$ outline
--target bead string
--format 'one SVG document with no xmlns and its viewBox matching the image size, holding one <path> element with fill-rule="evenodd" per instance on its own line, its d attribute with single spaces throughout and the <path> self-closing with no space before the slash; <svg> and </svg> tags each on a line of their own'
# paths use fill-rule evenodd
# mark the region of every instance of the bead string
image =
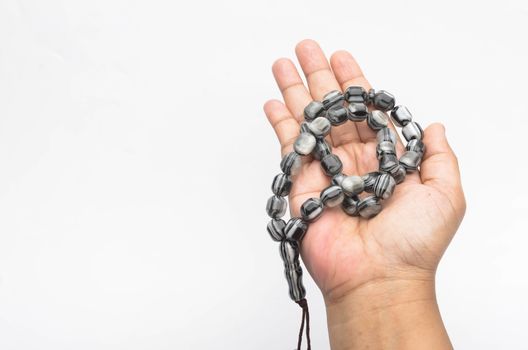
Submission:
<svg viewBox="0 0 528 350">
<path fill-rule="evenodd" d="M 368 219 L 378 214 L 382 209 L 381 201 L 391 196 L 397 184 L 403 182 L 407 173 L 415 171 L 419 168 L 425 149 L 422 127 L 414 121 L 411 114 L 405 106 L 395 106 L 395 97 L 387 91 L 370 89 L 368 92 L 360 86 L 349 86 L 344 93 L 336 90 L 327 93 L 321 101 L 312 101 L 304 109 L 305 121 L 301 123 L 300 133 L 294 144 L 294 150 L 283 157 L 280 164 L 282 172 L 274 177 L 271 187 L 274 195 L 267 200 L 266 210 L 271 219 L 267 226 L 267 230 L 272 239 L 280 243 L 280 254 L 284 263 L 286 280 L 288 281 L 290 298 L 303 308 L 303 318 L 298 344 L 300 350 L 305 316 L 308 311 L 305 289 L 302 282 L 302 270 L 299 260 L 299 245 L 307 231 L 309 224 L 317 220 L 322 214 L 325 208 L 340 206 L 347 215 Z M 377 143 L 376 152 L 379 163 L 379 169 L 361 176 L 357 175 L 348 176 L 342 173 L 343 165 L 338 156 L 332 153 L 331 147 L 325 139 L 332 127 L 344 124 L 348 120 L 355 122 L 366 121 L 368 126 L 377 133 L 376 137 Z M 321 191 L 320 198 L 309 198 L 300 206 L 301 217 L 291 217 L 287 223 L 281 219 L 287 210 L 287 202 L 285 198 L 290 192 L 292 185 L 291 177 L 299 171 L 301 164 L 301 157 L 309 155 L 319 161 L 326 175 L 331 177 L 331 185 Z M 407 141 L 405 151 L 398 160 L 396 153 L 397 134 L 390 128 L 388 112 L 395 126 L 402 128 L 402 135 Z M 310 348 L 309 333 L 309 318 L 307 318 L 307 328 L 308 348 Z M 361 199 L 359 195 L 364 192 L 372 194 Z"/>
</svg>

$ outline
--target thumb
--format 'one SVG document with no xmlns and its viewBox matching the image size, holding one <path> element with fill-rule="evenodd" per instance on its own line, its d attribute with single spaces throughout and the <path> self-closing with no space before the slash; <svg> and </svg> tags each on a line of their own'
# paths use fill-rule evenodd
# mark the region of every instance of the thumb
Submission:
<svg viewBox="0 0 528 350">
<path fill-rule="evenodd" d="M 421 164 L 420 173 L 422 183 L 428 186 L 431 186 L 449 197 L 454 207 L 465 212 L 465 201 L 462 188 L 458 163 L 457 158 L 450 146 L 445 135 L 445 127 L 439 123 L 434 123 L 425 129 L 423 142 L 426 146 L 424 157 Z"/>
</svg>

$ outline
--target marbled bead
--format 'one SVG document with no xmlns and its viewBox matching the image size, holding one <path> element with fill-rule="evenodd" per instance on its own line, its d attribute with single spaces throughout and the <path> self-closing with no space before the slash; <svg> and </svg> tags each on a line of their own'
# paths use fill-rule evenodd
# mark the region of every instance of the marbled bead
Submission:
<svg viewBox="0 0 528 350">
<path fill-rule="evenodd" d="M 369 104 L 373 103 L 374 98 L 376 93 L 375 89 L 371 88 L 371 90 L 370 88 L 367 94 L 367 101 L 365 101 Z"/>
<path fill-rule="evenodd" d="M 324 107 L 322 103 L 318 101 L 312 101 L 305 107 L 304 112 L 304 116 L 306 121 L 311 121 L 318 117 L 322 115 L 324 111 Z"/>
<path fill-rule="evenodd" d="M 344 98 L 343 94 L 339 91 L 337 90 L 333 90 L 326 94 L 323 98 L 322 103 L 325 109 L 327 109 L 327 110 L 331 107 L 335 105 L 341 104 L 344 102 Z"/>
<path fill-rule="evenodd" d="M 385 172 L 378 177 L 374 186 L 374 192 L 375 196 L 380 198 L 385 199 L 389 198 L 392 194 L 396 186 L 396 182 L 394 178 L 390 175 Z"/>
<path fill-rule="evenodd" d="M 332 125 L 335 126 L 341 125 L 347 121 L 348 115 L 347 108 L 342 105 L 337 105 L 332 107 L 327 111 L 326 116 Z"/>
<path fill-rule="evenodd" d="M 339 157 L 334 154 L 331 154 L 327 155 L 321 159 L 321 165 L 324 171 L 327 176 L 333 176 L 341 172 L 343 167 L 343 165 Z"/>
<path fill-rule="evenodd" d="M 396 106 L 391 112 L 391 117 L 393 121 L 398 127 L 402 127 L 406 125 L 410 122 L 412 121 L 412 115 L 408 109 L 404 106 L 399 105 L 401 106 Z"/>
<path fill-rule="evenodd" d="M 348 177 L 344 178 L 341 184 L 341 188 L 343 189 L 344 193 L 350 196 L 360 194 L 364 189 L 364 183 L 363 179 L 359 176 L 346 176 Z"/>
<path fill-rule="evenodd" d="M 329 134 L 331 129 L 331 124 L 329 120 L 327 118 L 323 117 L 318 117 L 311 122 L 310 122 L 308 127 L 313 135 L 319 138 L 321 138 Z"/>
<path fill-rule="evenodd" d="M 381 90 L 377 92 L 376 92 L 373 99 L 373 103 L 376 108 L 383 111 L 387 111 L 393 109 L 395 105 L 395 96 L 390 93 L 386 91 L 382 90 Z"/>
<path fill-rule="evenodd" d="M 380 143 L 384 141 L 388 141 L 394 144 L 396 144 L 397 140 L 397 135 L 395 131 L 388 127 L 384 127 L 377 132 L 376 138 L 378 143 Z"/>
<path fill-rule="evenodd" d="M 408 151 L 414 151 L 420 153 L 425 153 L 425 145 L 422 140 L 416 139 L 411 139 L 407 144 L 405 148 Z"/>
<path fill-rule="evenodd" d="M 341 206 L 343 210 L 347 215 L 354 216 L 358 216 L 359 214 L 358 208 L 357 204 L 359 203 L 359 198 L 356 196 L 345 196 L 341 205 Z"/>
<path fill-rule="evenodd" d="M 408 151 L 404 152 L 399 161 L 402 166 L 408 171 L 413 171 L 417 169 L 420 164 L 421 160 L 421 154 L 417 152 L 413 151 Z"/>
<path fill-rule="evenodd" d="M 398 167 L 399 163 L 397 158 L 396 155 L 390 154 L 384 154 L 386 155 L 382 155 L 379 161 L 379 168 L 381 171 L 390 173 L 394 168 Z"/>
<path fill-rule="evenodd" d="M 310 129 L 309 128 L 309 123 L 304 121 L 304 122 L 301 123 L 300 128 L 300 132 L 303 133 L 311 133 Z"/>
<path fill-rule="evenodd" d="M 348 176 L 342 173 L 339 173 L 333 176 L 331 181 L 332 185 L 341 186 L 342 180 Z"/>
<path fill-rule="evenodd" d="M 315 147 L 312 153 L 314 158 L 314 159 L 319 160 L 330 154 L 332 149 L 329 143 L 325 140 L 321 138 L 322 139 L 318 139 Z"/>
<path fill-rule="evenodd" d="M 400 164 L 399 163 L 398 167 L 393 168 L 389 173 L 395 180 L 397 185 L 398 184 L 399 184 L 405 180 L 406 173 L 406 169 Z"/>
<path fill-rule="evenodd" d="M 368 109 L 365 103 L 350 103 L 347 107 L 348 119 L 355 122 L 359 122 L 364 120 L 367 118 L 368 114 Z"/>
<path fill-rule="evenodd" d="M 283 197 L 288 195 L 291 189 L 292 183 L 292 182 L 289 176 L 283 173 L 276 175 L 274 179 L 273 180 L 271 188 L 272 188 L 272 191 L 275 195 Z"/>
<path fill-rule="evenodd" d="M 284 229 L 286 224 L 284 220 L 280 219 L 271 219 L 267 226 L 267 230 L 271 238 L 275 241 L 281 241 L 285 239 Z"/>
<path fill-rule="evenodd" d="M 363 87 L 359 86 L 349 86 L 345 91 L 345 100 L 350 103 L 365 103 L 367 99 L 367 92 Z"/>
<path fill-rule="evenodd" d="M 286 240 L 281 242 L 279 248 L 281 257 L 284 263 L 285 275 L 289 288 L 289 295 L 292 300 L 297 301 L 301 300 L 306 296 L 306 292 L 302 282 L 302 278 L 303 272 L 299 260 L 299 244 L 294 241 L 288 241 Z"/>
<path fill-rule="evenodd" d="M 301 166 L 301 159 L 299 155 L 295 152 L 290 152 L 283 157 L 280 164 L 280 167 L 283 172 L 284 173 L 288 175 L 296 175 L 299 170 Z"/>
<path fill-rule="evenodd" d="M 389 141 L 382 141 L 382 142 L 378 144 L 376 148 L 377 158 L 380 159 L 383 155 L 387 154 L 391 154 L 396 155 L 396 151 L 395 144 Z"/>
<path fill-rule="evenodd" d="M 320 195 L 321 200 L 326 207 L 334 207 L 338 205 L 343 201 L 344 195 L 343 190 L 338 186 L 329 186 L 322 191 Z"/>
<path fill-rule="evenodd" d="M 301 241 L 304 236 L 308 228 L 308 224 L 300 218 L 293 217 L 289 220 L 284 229 L 284 233 L 287 240 L 294 241 Z"/>
<path fill-rule="evenodd" d="M 409 141 L 413 139 L 417 139 L 422 140 L 423 138 L 423 131 L 421 127 L 418 123 L 414 122 L 409 122 L 407 125 L 402 128 L 402 133 L 404 137 L 407 141 Z"/>
<path fill-rule="evenodd" d="M 287 201 L 282 197 L 277 196 L 273 196 L 268 199 L 266 207 L 266 210 L 268 214 L 271 218 L 276 219 L 281 218 L 285 214 L 287 206 Z"/>
<path fill-rule="evenodd" d="M 374 130 L 379 130 L 385 127 L 387 127 L 388 123 L 388 118 L 387 114 L 382 111 L 378 110 L 374 110 L 369 113 L 368 114 L 367 118 L 367 122 L 370 128 Z"/>
<path fill-rule="evenodd" d="M 375 192 L 374 191 L 374 187 L 377 177 L 381 174 L 378 172 L 370 172 L 362 176 L 362 178 L 364 182 L 364 191 L 371 193 Z"/>
<path fill-rule="evenodd" d="M 381 204 L 379 198 L 378 198 L 374 196 L 369 196 L 359 201 L 358 205 L 358 210 L 360 215 L 365 218 L 370 218 L 378 214 L 381 210 L 382 209 Z"/>
<path fill-rule="evenodd" d="M 304 221 L 308 222 L 312 222 L 316 220 L 320 217 L 323 212 L 323 208 L 324 208 L 323 204 L 321 200 L 317 198 L 309 198 L 302 204 L 300 209 L 301 215 Z"/>
<path fill-rule="evenodd" d="M 298 242 L 294 241 L 283 240 L 280 245 L 279 251 L 285 267 L 288 268 L 293 268 L 299 263 L 299 259 L 300 251 Z"/>
<path fill-rule="evenodd" d="M 316 143 L 316 139 L 315 136 L 309 133 L 301 133 L 297 138 L 295 142 L 294 143 L 294 151 L 300 155 L 308 155 L 312 152 L 315 147 Z"/>
</svg>

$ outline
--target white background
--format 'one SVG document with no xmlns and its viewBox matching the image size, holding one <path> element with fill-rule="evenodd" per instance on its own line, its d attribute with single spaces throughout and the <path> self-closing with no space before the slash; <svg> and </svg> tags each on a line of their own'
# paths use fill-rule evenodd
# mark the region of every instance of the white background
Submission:
<svg viewBox="0 0 528 350">
<path fill-rule="evenodd" d="M 448 137 L 459 157 L 468 204 L 467 216 L 443 260 L 438 273 L 438 296 L 444 320 L 456 349 L 528 349 L 528 255 L 526 115 L 528 66 L 528 3 L 524 1 L 294 1 L 58 1 L 0 0 L 0 349 L 293 349 L 300 320 L 300 308 L 289 300 L 277 246 L 264 230 L 268 219 L 264 209 L 272 177 L 278 171 L 279 147 L 261 109 L 267 99 L 280 97 L 269 70 L 273 60 L 282 56 L 292 57 L 296 42 L 308 37 L 318 40 L 327 52 L 345 48 L 355 55 L 374 86 L 392 91 L 425 126 L 436 120 L 446 124 Z M 314 350 L 328 348 L 324 306 L 318 291 L 308 275 L 306 281 L 311 309 Z"/>
</svg>

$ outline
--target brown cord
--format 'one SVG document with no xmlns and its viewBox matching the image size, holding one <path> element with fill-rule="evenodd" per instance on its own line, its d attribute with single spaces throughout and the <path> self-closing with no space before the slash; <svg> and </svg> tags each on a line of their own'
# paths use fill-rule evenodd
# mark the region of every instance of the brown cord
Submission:
<svg viewBox="0 0 528 350">
<path fill-rule="evenodd" d="M 307 346 L 307 350 L 311 350 L 310 330 L 309 321 L 309 311 L 307 302 L 308 301 L 304 298 L 300 300 L 295 302 L 302 308 L 302 319 L 299 333 L 298 338 L 298 343 L 297 350 L 301 350 L 303 332 L 304 330 L 305 320 L 306 322 L 306 330 Z"/>
</svg>

